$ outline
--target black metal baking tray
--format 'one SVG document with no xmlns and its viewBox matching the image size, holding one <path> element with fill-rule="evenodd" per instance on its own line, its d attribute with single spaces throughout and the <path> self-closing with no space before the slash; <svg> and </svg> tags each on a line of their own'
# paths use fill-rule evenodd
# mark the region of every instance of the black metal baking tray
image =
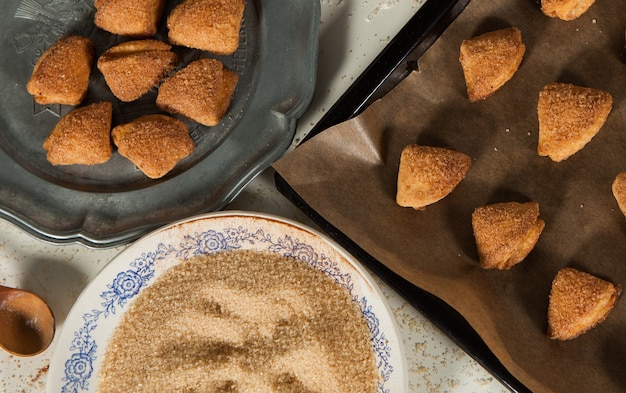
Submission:
<svg viewBox="0 0 626 393">
<path fill-rule="evenodd" d="M 467 6 L 470 0 L 428 0 L 399 32 L 372 63 L 347 90 L 326 114 L 312 129 L 301 143 L 305 143 L 309 139 L 332 126 L 356 116 L 374 101 L 382 97 L 413 71 L 419 68 L 418 60 L 452 22 Z M 275 183 L 278 190 L 333 238 L 401 295 L 512 392 L 526 392 L 530 391 L 505 368 L 470 325 L 457 311 L 435 296 L 417 287 L 395 273 L 369 254 L 315 211 L 304 199 L 299 196 L 283 177 L 276 173 Z"/>
</svg>

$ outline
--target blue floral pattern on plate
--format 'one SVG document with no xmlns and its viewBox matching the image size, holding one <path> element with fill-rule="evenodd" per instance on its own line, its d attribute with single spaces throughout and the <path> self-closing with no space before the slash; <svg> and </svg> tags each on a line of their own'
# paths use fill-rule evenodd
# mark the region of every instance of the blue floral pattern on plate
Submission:
<svg viewBox="0 0 626 393">
<path fill-rule="evenodd" d="M 128 264 L 128 270 L 122 271 L 106 286 L 106 290 L 100 293 L 100 308 L 82 314 L 83 325 L 74 332 L 69 351 L 70 357 L 65 360 L 62 393 L 77 393 L 88 390 L 91 379 L 95 377 L 94 363 L 102 350 L 93 334 L 99 321 L 119 312 L 155 277 L 155 264 L 166 258 L 187 259 L 195 256 L 244 248 L 253 245 L 262 249 L 301 260 L 331 277 L 350 292 L 362 311 L 372 334 L 372 344 L 375 354 L 380 377 L 377 393 L 390 393 L 386 383 L 395 369 L 390 359 L 392 350 L 387 335 L 380 329 L 379 320 L 365 296 L 356 295 L 353 290 L 354 283 L 350 273 L 344 273 L 337 263 L 323 253 L 318 253 L 314 247 L 287 234 L 275 238 L 261 228 L 250 232 L 246 227 L 227 227 L 220 231 L 212 229 L 185 235 L 179 244 L 159 243 L 155 250 L 143 253 Z"/>
</svg>

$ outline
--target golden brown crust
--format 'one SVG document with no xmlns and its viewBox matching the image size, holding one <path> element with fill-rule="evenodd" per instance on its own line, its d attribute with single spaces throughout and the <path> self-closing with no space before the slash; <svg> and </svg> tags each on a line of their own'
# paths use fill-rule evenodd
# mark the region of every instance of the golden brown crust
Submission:
<svg viewBox="0 0 626 393">
<path fill-rule="evenodd" d="M 566 159 L 583 148 L 599 131 L 604 124 L 612 108 L 612 96 L 607 92 L 600 90 L 563 83 L 550 83 L 543 88 L 540 93 L 537 107 L 539 127 L 538 152 L 539 156 L 549 156 L 553 161 L 558 162 Z"/>
<path fill-rule="evenodd" d="M 535 202 L 520 203 L 516 202 L 503 202 L 476 208 L 472 215 L 472 224 L 481 266 L 486 269 L 494 269 L 506 270 L 525 259 L 535 246 L 545 226 L 545 222 L 539 218 L 539 205 Z"/>
<path fill-rule="evenodd" d="M 128 102 L 138 99 L 160 83 L 168 73 L 174 69 L 178 61 L 177 55 L 170 50 L 171 46 L 163 42 L 155 40 L 141 40 L 126 42 L 108 49 L 98 58 L 97 67 L 102 73 L 113 94 L 121 101 Z"/>
<path fill-rule="evenodd" d="M 41 55 L 36 63 L 31 77 L 26 86 L 28 93 L 34 96 L 35 101 L 41 104 L 54 104 L 77 105 L 81 103 L 87 93 L 91 69 L 95 52 L 93 41 L 86 37 L 70 35 L 61 38 Z"/>
<path fill-rule="evenodd" d="M 401 153 L 397 184 L 396 203 L 401 206 L 413 208 L 419 210 L 430 204 L 435 203 L 449 194 L 465 176 L 471 166 L 471 158 L 465 154 L 451 149 L 412 144 L 405 147 Z"/>
<path fill-rule="evenodd" d="M 206 126 L 213 126 L 219 123 L 229 107 L 238 79 L 238 74 L 225 69 L 220 61 L 215 59 L 201 59 L 191 63 L 166 80 L 159 89 L 156 104 L 162 110 L 174 114 L 182 115 Z"/>
<path fill-rule="evenodd" d="M 491 95 L 511 79 L 518 69 L 522 61 L 525 51 L 525 46 L 522 41 L 521 31 L 514 27 L 503 29 L 486 33 L 463 41 L 460 48 L 460 60 L 463 70 L 466 83 L 468 97 L 471 102 L 482 100 Z"/>
<path fill-rule="evenodd" d="M 112 57 L 115 56 L 122 56 L 134 54 L 147 51 L 170 51 L 172 47 L 170 44 L 154 39 L 141 39 L 137 40 L 127 41 L 109 48 L 105 51 L 101 57 L 105 55 Z"/>
<path fill-rule="evenodd" d="M 246 0 L 185 0 L 177 6 L 170 14 L 167 21 L 169 41 L 174 44 L 204 50 L 221 55 L 233 54 L 239 46 L 239 36 Z"/>
<path fill-rule="evenodd" d="M 42 146 L 47 150 L 47 160 L 54 165 L 71 165 L 76 164 L 91 165 L 103 163 L 109 160 L 112 154 L 112 149 L 110 137 L 112 114 L 112 104 L 108 102 L 99 102 L 75 109 L 67 114 L 59 121 Z"/>
<path fill-rule="evenodd" d="M 187 126 L 181 121 L 169 116 L 158 114 L 153 114 L 140 117 L 128 123 L 115 127 L 112 132 L 113 141 L 118 148 L 119 153 L 131 161 L 150 178 L 161 178 L 174 168 L 179 161 L 191 154 L 194 149 L 194 143 L 189 135 Z"/>
<path fill-rule="evenodd" d="M 571 268 L 563 268 L 558 272 L 553 281 L 549 299 L 548 316 L 548 329 L 547 334 L 550 339 L 567 340 L 572 339 L 588 331 L 606 319 L 612 310 L 621 293 L 621 286 L 612 283 L 587 273 Z"/>
<path fill-rule="evenodd" d="M 570 21 L 576 19 L 589 9 L 596 0 L 541 0 L 541 7 L 542 11 L 546 16 L 559 18 L 566 21 Z"/>
<path fill-rule="evenodd" d="M 626 171 L 625 171 L 618 174 L 614 180 L 612 184 L 612 192 L 618 204 L 620 210 L 626 217 Z"/>
<path fill-rule="evenodd" d="M 95 25 L 104 30 L 116 34 L 133 37 L 148 37 L 156 35 L 165 6 L 165 0 L 96 0 L 94 4 L 96 11 L 94 18 Z"/>
</svg>

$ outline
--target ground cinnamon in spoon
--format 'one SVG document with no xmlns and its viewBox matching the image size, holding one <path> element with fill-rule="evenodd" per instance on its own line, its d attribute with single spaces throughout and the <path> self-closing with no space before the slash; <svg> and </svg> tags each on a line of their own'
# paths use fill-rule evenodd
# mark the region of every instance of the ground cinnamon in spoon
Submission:
<svg viewBox="0 0 626 393">
<path fill-rule="evenodd" d="M 250 251 L 235 251 L 193 258 L 169 270 L 138 296 L 115 331 L 106 351 L 98 386 L 98 392 L 302 392 L 363 393 L 376 391 L 378 379 L 371 339 L 371 334 L 359 308 L 346 290 L 329 277 L 302 262 L 275 254 Z"/>
</svg>

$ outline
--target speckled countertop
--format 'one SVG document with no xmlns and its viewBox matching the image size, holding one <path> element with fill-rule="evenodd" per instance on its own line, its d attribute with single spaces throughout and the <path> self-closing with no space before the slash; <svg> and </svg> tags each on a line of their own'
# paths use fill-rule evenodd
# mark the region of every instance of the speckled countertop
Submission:
<svg viewBox="0 0 626 393">
<path fill-rule="evenodd" d="M 321 0 L 322 12 L 317 90 L 310 108 L 300 121 L 292 148 L 296 146 L 313 126 L 342 94 L 422 4 L 424 0 Z M 123 249 L 122 247 L 102 250 L 93 250 L 80 245 L 52 245 L 33 238 L 7 222 L 0 221 L 0 284 L 28 289 L 39 294 L 48 301 L 57 319 L 57 330 L 62 330 L 64 320 L 77 297 L 104 265 Z M 392 309 L 402 336 L 404 349 L 408 361 L 409 381 L 409 392 L 506 392 L 506 388 L 384 283 L 377 279 Z M 29 392 L 44 392 L 49 362 L 57 340 L 42 354 L 29 358 L 19 358 L 0 351 L 0 392 L 14 393 Z M 273 173 L 270 168 L 252 181 L 227 208 L 256 211 L 281 215 L 315 226 L 274 188 Z M 339 40 L 343 40 L 343 45 L 335 45 Z"/>
</svg>

